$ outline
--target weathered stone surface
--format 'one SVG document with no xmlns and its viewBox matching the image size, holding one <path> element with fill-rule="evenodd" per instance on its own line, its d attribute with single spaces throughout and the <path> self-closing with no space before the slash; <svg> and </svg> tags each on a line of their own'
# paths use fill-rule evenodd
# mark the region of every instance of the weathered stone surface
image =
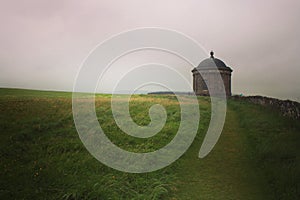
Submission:
<svg viewBox="0 0 300 200">
<path fill-rule="evenodd" d="M 214 57 L 214 53 L 212 51 L 211 53 L 211 57 L 204 60 L 197 67 L 192 70 L 193 76 L 193 89 L 196 95 L 201 95 L 205 96 L 209 95 L 214 96 L 219 96 L 219 95 L 224 93 L 224 89 L 227 97 L 231 96 L 231 77 L 232 69 L 226 65 L 223 61 Z"/>
<path fill-rule="evenodd" d="M 259 96 L 242 96 L 236 95 L 231 97 L 234 99 L 245 100 L 245 101 L 252 102 L 252 103 L 266 106 L 270 106 L 280 111 L 280 113 L 284 116 L 295 119 L 300 120 L 300 103 L 294 101 L 288 100 L 281 100 L 274 98 Z"/>
</svg>

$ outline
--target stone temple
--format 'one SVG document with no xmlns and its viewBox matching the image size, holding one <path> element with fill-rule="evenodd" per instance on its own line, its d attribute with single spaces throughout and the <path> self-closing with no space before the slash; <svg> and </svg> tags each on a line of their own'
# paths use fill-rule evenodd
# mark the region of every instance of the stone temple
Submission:
<svg viewBox="0 0 300 200">
<path fill-rule="evenodd" d="M 210 53 L 210 58 L 208 58 L 202 61 L 197 67 L 192 70 L 193 76 L 193 89 L 196 95 L 202 95 L 206 96 L 210 95 L 215 95 L 217 96 L 222 87 L 219 86 L 223 83 L 217 77 L 218 73 L 220 74 L 224 84 L 226 95 L 227 97 L 231 96 L 231 74 L 233 70 L 229 67 L 221 60 L 217 58 L 214 57 L 214 53 L 212 50 Z M 207 85 L 209 85 L 211 90 L 214 91 L 214 94 L 209 93 Z"/>
</svg>

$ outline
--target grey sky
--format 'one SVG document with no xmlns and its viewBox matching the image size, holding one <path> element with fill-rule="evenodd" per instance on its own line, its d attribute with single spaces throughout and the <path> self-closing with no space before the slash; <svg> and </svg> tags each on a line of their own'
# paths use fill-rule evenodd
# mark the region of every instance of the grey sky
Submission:
<svg viewBox="0 0 300 200">
<path fill-rule="evenodd" d="M 232 83 L 233 93 L 258 94 L 300 100 L 300 92 L 298 87 L 300 83 L 300 55 L 300 41 L 299 37 L 300 33 L 299 21 L 300 17 L 300 0 L 267 0 L 263 1 L 253 0 L 249 1 L 227 0 L 209 0 L 205 1 L 193 0 L 176 1 L 172 0 L 159 1 L 155 0 L 134 0 L 120 1 L 110 0 L 104 1 L 48 0 L 6 1 L 0 0 L 0 19 L 1 23 L 0 40 L 0 87 L 13 87 L 60 90 L 72 90 L 74 79 L 82 61 L 95 46 L 112 35 L 125 30 L 140 27 L 159 27 L 177 30 L 195 39 L 206 49 L 215 51 L 215 56 L 221 59 L 234 70 Z M 105 90 L 109 91 L 112 79 L 108 78 Z M 191 68 L 186 67 L 186 76 L 192 77 L 190 72 Z M 119 62 L 124 65 L 125 60 Z"/>
</svg>

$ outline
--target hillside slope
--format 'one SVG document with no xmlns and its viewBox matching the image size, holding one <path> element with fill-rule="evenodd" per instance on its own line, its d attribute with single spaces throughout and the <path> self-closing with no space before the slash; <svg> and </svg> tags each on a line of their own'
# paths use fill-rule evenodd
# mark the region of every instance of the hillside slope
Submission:
<svg viewBox="0 0 300 200">
<path fill-rule="evenodd" d="M 141 174 L 132 174 L 120 172 L 103 165 L 90 155 L 80 141 L 73 122 L 71 102 L 71 93 L 8 89 L 0 89 L 0 199 L 299 199 L 300 171 L 299 151 L 300 141 L 300 127 L 299 122 L 283 118 L 274 110 L 245 102 L 234 100 L 229 100 L 226 122 L 221 138 L 211 153 L 202 160 L 197 157 L 199 149 L 210 119 L 210 108 L 209 97 L 199 97 L 201 120 L 199 127 L 199 132 L 189 150 L 178 160 L 168 167 L 151 173 Z M 168 118 L 165 126 L 159 134 L 148 139 L 138 139 L 130 137 L 123 133 L 115 123 L 110 108 L 110 95 L 96 95 L 96 111 L 99 122 L 112 141 L 119 146 L 127 150 L 137 152 L 148 152 L 160 148 L 168 143 L 174 136 L 179 126 L 180 110 L 175 96 L 145 95 L 136 95 L 131 98 L 130 109 L 133 120 L 140 125 L 145 125 L 151 122 L 147 112 L 152 105 L 158 103 L 166 107 Z M 119 101 L 123 99 L 121 94 Z"/>
</svg>

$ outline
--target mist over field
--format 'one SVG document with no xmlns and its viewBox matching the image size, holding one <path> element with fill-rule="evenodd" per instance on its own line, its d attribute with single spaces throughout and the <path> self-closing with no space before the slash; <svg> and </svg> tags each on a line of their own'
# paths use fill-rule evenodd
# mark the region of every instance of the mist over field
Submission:
<svg viewBox="0 0 300 200">
<path fill-rule="evenodd" d="M 212 200 L 299 200 L 300 194 L 300 77 L 300 26 L 300 0 L 290 0 L 241 1 L 235 0 L 187 0 L 183 1 L 165 0 L 87 0 L 83 1 L 69 0 L 1 0 L 0 8 L 0 199 L 53 199 L 76 200 L 80 199 L 161 200 L 182 200 L 191 199 Z"/>
</svg>

